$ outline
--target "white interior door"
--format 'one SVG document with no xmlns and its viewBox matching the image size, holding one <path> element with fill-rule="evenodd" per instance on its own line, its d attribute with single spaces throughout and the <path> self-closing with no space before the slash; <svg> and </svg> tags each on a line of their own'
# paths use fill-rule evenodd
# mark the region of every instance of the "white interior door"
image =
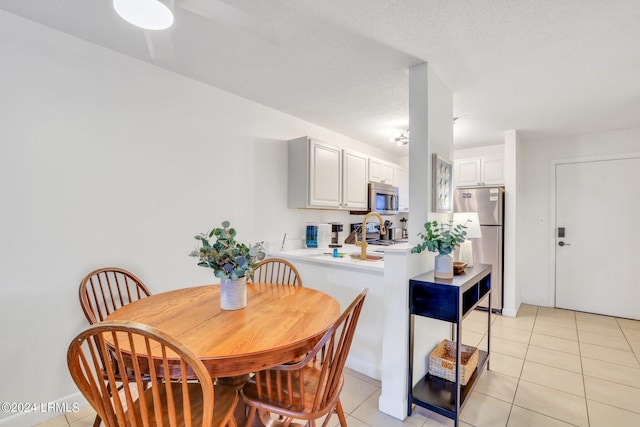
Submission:
<svg viewBox="0 0 640 427">
<path fill-rule="evenodd" d="M 640 262 L 640 157 L 623 159 L 592 161 L 556 165 L 556 285 L 556 307 L 627 318 L 640 319 L 640 283 L 637 278 L 637 268 Z M 559 237 L 559 228 L 564 228 L 565 236 Z"/>
</svg>

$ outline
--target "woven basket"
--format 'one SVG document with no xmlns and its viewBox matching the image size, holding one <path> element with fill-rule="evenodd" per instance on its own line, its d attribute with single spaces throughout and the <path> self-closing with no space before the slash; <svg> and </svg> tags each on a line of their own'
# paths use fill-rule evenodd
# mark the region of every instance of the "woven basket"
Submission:
<svg viewBox="0 0 640 427">
<path fill-rule="evenodd" d="M 445 339 L 432 351 L 429 357 L 429 374 L 454 382 L 456 381 L 455 360 L 456 362 L 456 343 Z M 477 348 L 461 344 L 460 382 L 462 386 L 466 385 L 477 366 L 478 362 L 479 353 Z"/>
</svg>

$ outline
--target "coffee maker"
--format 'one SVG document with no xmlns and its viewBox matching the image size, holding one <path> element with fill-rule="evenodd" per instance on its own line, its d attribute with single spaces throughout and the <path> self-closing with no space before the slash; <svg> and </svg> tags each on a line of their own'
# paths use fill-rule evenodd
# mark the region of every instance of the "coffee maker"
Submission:
<svg viewBox="0 0 640 427">
<path fill-rule="evenodd" d="M 338 248 L 343 246 L 339 242 L 339 232 L 343 231 L 343 223 L 333 222 L 331 223 L 331 230 L 332 234 L 331 241 L 329 247 L 334 248 Z"/>
</svg>

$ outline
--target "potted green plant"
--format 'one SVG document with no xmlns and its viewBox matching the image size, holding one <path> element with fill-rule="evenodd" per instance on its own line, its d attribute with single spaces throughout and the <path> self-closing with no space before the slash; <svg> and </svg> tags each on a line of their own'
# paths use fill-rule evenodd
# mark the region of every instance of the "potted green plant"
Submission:
<svg viewBox="0 0 640 427">
<path fill-rule="evenodd" d="M 221 308 L 231 310 L 246 307 L 246 278 L 251 277 L 259 259 L 260 254 L 258 245 L 249 246 L 235 240 L 237 232 L 230 225 L 230 221 L 223 221 L 220 227 L 216 227 L 207 234 L 201 234 L 194 237 L 200 242 L 202 246 L 191 252 L 190 256 L 198 257 L 198 266 L 212 269 L 216 277 L 220 279 Z"/>
<path fill-rule="evenodd" d="M 466 237 L 466 224 L 455 224 L 451 221 L 445 222 L 432 221 L 424 223 L 425 232 L 418 233 L 418 237 L 422 238 L 422 242 L 416 245 L 411 251 L 413 253 L 420 253 L 426 250 L 439 253 L 435 258 L 434 277 L 451 279 L 453 276 L 453 259 L 450 254 L 459 245 L 465 241 Z"/>
</svg>

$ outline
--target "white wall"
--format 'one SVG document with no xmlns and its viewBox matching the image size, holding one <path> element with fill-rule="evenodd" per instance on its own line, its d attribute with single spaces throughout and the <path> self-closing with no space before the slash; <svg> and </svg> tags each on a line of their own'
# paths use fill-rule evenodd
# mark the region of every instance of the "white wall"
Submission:
<svg viewBox="0 0 640 427">
<path fill-rule="evenodd" d="M 465 148 L 455 149 L 453 154 L 454 160 L 482 157 L 486 156 L 489 157 L 493 156 L 500 157 L 505 155 L 505 144 L 496 144 L 498 145 L 482 146 L 475 147 L 469 148 Z"/>
<path fill-rule="evenodd" d="M 426 220 L 447 221 L 452 215 L 434 212 L 432 204 L 432 155 L 437 154 L 446 160 L 453 161 L 453 127 L 451 117 L 453 113 L 453 98 L 451 92 L 427 63 L 414 66 L 410 70 L 409 112 L 410 116 L 411 142 L 409 146 L 409 172 L 410 180 L 409 185 L 410 211 L 408 228 L 409 242 L 418 242 L 418 233 L 424 231 L 423 225 Z"/>
<path fill-rule="evenodd" d="M 194 259 L 187 256 L 196 243 L 192 236 L 218 225 L 227 218 L 238 230 L 241 241 L 265 240 L 279 244 L 285 231 L 289 239 L 302 239 L 305 221 L 353 221 L 348 214 L 332 211 L 287 210 L 287 140 L 305 135 L 396 162 L 392 155 L 291 116 L 0 11 L 0 48 L 2 77 L 0 81 L 0 174 L 2 205 L 0 212 L 0 364 L 3 368 L 0 402 L 51 402 L 78 392 L 66 371 L 66 349 L 72 337 L 87 325 L 78 303 L 77 290 L 81 278 L 94 268 L 113 265 L 129 269 L 143 279 L 154 292 L 214 282 L 212 271 L 197 267 Z M 27 425 L 25 419 L 6 419 L 12 414 L 0 413 L 0 425 Z M 28 423 L 51 417 L 55 414 L 37 414 Z"/>
<path fill-rule="evenodd" d="M 505 131 L 504 155 L 505 199 L 504 239 L 503 290 L 503 309 L 502 314 L 506 316 L 515 317 L 521 304 L 521 288 L 517 285 L 518 265 L 518 252 L 521 241 L 518 237 L 518 204 L 519 194 L 518 185 L 522 162 L 519 155 L 519 143 L 518 132 L 514 130 Z"/>
<path fill-rule="evenodd" d="M 452 120 L 453 112 L 453 96 L 451 91 L 430 67 L 428 77 L 429 90 L 428 103 L 429 153 L 429 170 L 428 189 L 430 212 L 431 219 L 445 221 L 451 218 L 450 214 L 441 214 L 433 213 L 435 206 L 433 206 L 433 184 L 432 155 L 436 154 L 440 157 L 453 163 L 453 124 Z M 422 225 L 424 221 L 418 221 Z M 453 186 L 453 182 L 449 183 Z"/>
<path fill-rule="evenodd" d="M 518 215 L 518 284 L 521 288 L 523 303 L 548 306 L 553 304 L 552 285 L 553 275 L 552 266 L 554 244 L 553 213 L 550 208 L 552 200 L 552 162 L 556 160 L 634 153 L 640 152 L 640 128 L 583 134 L 551 139 L 535 139 L 519 137 L 519 158 L 523 161 L 518 176 L 519 180 Z M 629 186 L 629 195 L 638 195 L 637 183 L 619 183 Z M 636 209 L 640 210 L 640 198 L 632 196 Z M 594 206 L 594 209 L 602 210 L 601 206 Z"/>
</svg>

